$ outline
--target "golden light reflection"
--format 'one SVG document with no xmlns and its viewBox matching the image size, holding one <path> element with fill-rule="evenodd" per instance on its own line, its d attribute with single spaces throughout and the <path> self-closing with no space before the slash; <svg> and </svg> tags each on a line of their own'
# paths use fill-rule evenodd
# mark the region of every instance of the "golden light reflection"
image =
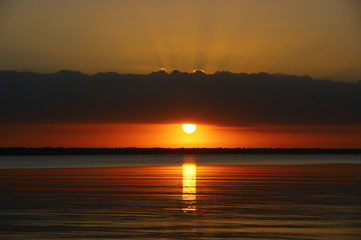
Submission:
<svg viewBox="0 0 361 240">
<path fill-rule="evenodd" d="M 191 156 L 185 156 L 183 160 L 183 165 L 182 167 L 183 171 L 182 180 L 183 190 L 182 199 L 186 205 L 186 207 L 182 209 L 185 212 L 194 212 L 196 211 L 196 207 L 195 202 L 196 204 L 196 171 L 197 171 L 195 162 L 193 157 Z"/>
</svg>

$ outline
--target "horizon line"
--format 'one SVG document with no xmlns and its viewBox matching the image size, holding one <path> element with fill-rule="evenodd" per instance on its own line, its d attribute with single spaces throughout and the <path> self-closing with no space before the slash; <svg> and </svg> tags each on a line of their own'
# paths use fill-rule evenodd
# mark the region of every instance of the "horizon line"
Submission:
<svg viewBox="0 0 361 240">
<path fill-rule="evenodd" d="M 317 148 L 319 147 L 311 148 L 246 148 L 242 147 L 234 148 L 225 148 L 221 147 L 217 148 L 169 148 L 153 147 L 149 148 L 127 147 L 111 148 L 99 147 L 95 148 L 67 147 L 0 147 L 0 155 L 107 155 L 138 154 L 176 154 L 189 155 L 196 154 L 194 155 L 203 154 L 361 154 L 361 148 Z"/>
</svg>

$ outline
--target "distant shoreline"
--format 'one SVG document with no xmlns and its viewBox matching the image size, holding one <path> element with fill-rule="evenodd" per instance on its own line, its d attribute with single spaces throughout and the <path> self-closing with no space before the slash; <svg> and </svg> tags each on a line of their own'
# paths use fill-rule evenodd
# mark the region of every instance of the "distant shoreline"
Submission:
<svg viewBox="0 0 361 240">
<path fill-rule="evenodd" d="M 137 148 L 133 147 L 127 148 L 54 148 L 47 147 L 39 148 L 27 148 L 19 147 L 1 148 L 0 146 L 0 155 L 105 155 L 146 154 L 219 154 L 361 154 L 361 149 L 346 149 L 340 148 L 336 149 L 316 148 Z"/>
</svg>

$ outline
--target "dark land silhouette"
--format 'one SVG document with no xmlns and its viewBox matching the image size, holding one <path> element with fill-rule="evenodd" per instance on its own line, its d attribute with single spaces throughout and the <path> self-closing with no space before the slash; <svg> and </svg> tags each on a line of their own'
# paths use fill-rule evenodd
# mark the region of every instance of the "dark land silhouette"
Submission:
<svg viewBox="0 0 361 240">
<path fill-rule="evenodd" d="M 48 147 L 38 148 L 32 148 L 15 147 L 11 148 L 0 148 L 0 155 L 95 155 L 140 154 L 361 154 L 361 149 L 336 149 L 314 148 L 137 148 L 133 147 L 127 148 L 52 148 Z"/>
</svg>

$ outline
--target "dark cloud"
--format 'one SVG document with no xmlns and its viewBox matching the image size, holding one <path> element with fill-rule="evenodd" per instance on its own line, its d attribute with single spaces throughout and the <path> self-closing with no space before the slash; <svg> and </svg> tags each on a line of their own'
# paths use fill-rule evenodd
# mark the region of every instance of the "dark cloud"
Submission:
<svg viewBox="0 0 361 240">
<path fill-rule="evenodd" d="M 210 75 L 198 72 L 192 74 L 175 71 L 171 74 L 163 72 L 152 73 L 148 75 L 122 75 L 112 72 L 89 75 L 73 71 L 60 71 L 56 73 L 46 74 L 27 72 L 4 71 L 0 73 L 0 123 L 78 123 L 123 122 L 150 123 L 191 121 L 214 124 L 237 126 L 264 124 L 308 125 L 329 125 L 361 124 L 361 82 L 354 83 L 338 82 L 323 80 L 314 80 L 307 76 L 297 76 L 261 73 L 253 74 L 221 72 Z"/>
</svg>

